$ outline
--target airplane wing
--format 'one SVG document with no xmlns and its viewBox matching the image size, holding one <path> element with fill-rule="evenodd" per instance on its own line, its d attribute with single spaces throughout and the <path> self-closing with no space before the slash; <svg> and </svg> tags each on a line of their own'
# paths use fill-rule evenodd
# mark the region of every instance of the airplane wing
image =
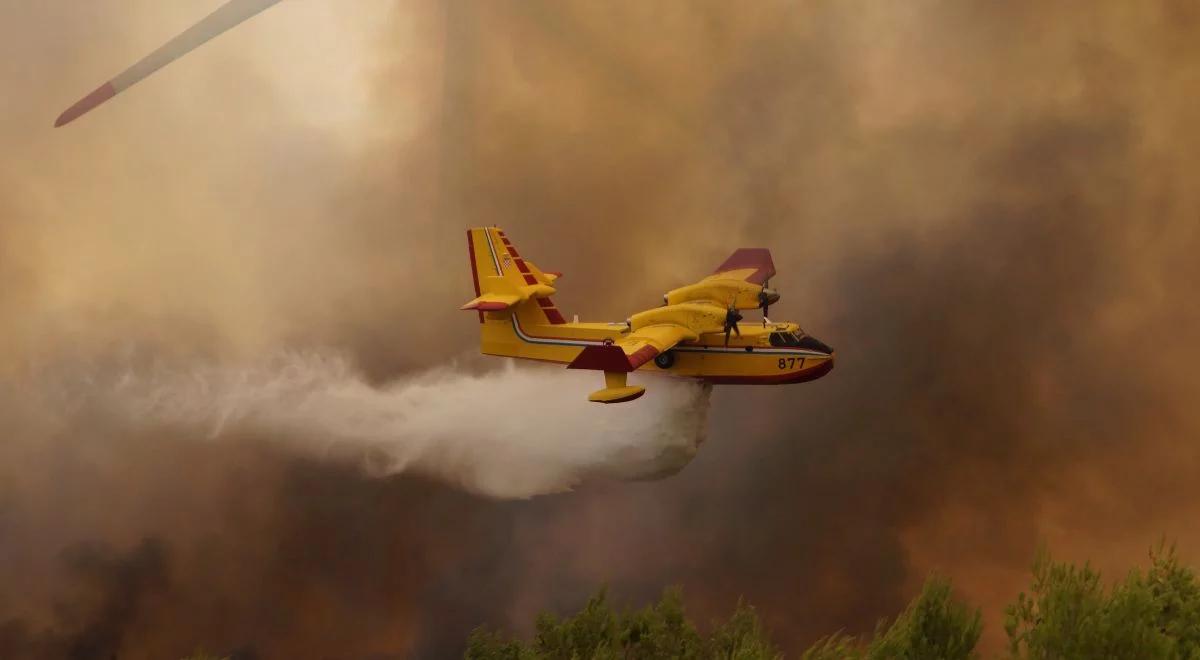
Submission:
<svg viewBox="0 0 1200 660">
<path fill-rule="evenodd" d="M 682 341 L 698 339 L 697 334 L 685 326 L 672 323 L 665 323 L 641 328 L 610 345 L 587 346 L 568 367 L 572 369 L 591 369 L 609 372 L 631 372 Z"/>
<path fill-rule="evenodd" d="M 701 281 L 708 281 L 720 279 L 729 279 L 745 281 L 757 285 L 762 285 L 776 274 L 769 248 L 738 248 L 710 276 Z"/>
<path fill-rule="evenodd" d="M 77 102 L 61 114 L 55 122 L 56 127 L 64 125 L 78 118 L 148 76 L 217 36 L 281 1 L 277 0 L 230 0 L 203 19 Z"/>
</svg>

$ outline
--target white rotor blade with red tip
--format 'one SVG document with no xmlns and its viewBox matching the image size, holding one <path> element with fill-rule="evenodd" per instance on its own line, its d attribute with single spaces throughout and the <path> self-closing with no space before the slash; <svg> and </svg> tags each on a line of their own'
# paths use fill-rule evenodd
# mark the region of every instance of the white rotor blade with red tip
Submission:
<svg viewBox="0 0 1200 660">
<path fill-rule="evenodd" d="M 66 124 L 91 110 L 170 63 L 282 0 L 230 0 L 211 14 L 80 100 L 61 114 L 55 122 L 56 127 Z"/>
</svg>

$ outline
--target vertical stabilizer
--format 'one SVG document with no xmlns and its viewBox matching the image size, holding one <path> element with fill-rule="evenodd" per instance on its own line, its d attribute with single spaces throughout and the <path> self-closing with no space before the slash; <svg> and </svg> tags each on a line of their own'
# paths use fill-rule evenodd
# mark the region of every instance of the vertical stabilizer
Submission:
<svg viewBox="0 0 1200 660">
<path fill-rule="evenodd" d="M 553 284 L 558 278 L 558 273 L 545 273 L 524 259 L 503 231 L 495 226 L 468 229 L 468 249 L 476 298 L 463 308 L 478 310 L 481 322 L 485 321 L 485 313 L 496 313 L 506 318 L 511 313 L 519 313 L 522 321 L 538 325 L 558 325 L 566 322 L 550 297 L 555 291 Z"/>
</svg>

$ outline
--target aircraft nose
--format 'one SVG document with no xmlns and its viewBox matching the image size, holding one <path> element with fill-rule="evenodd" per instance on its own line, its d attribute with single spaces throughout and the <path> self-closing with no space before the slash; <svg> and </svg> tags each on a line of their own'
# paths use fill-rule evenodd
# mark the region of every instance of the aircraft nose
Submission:
<svg viewBox="0 0 1200 660">
<path fill-rule="evenodd" d="M 799 347 L 824 353 L 831 355 L 834 353 L 834 349 L 816 338 L 809 335 L 805 335 L 798 342 Z"/>
<path fill-rule="evenodd" d="M 765 299 L 765 304 L 770 305 L 774 304 L 780 300 L 780 295 L 776 290 L 765 288 L 762 292 L 763 296 Z"/>
</svg>

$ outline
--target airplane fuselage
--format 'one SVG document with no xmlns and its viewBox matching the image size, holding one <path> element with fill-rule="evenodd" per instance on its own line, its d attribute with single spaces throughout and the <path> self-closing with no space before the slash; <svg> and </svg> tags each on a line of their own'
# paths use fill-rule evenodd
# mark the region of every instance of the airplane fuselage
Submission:
<svg viewBox="0 0 1200 660">
<path fill-rule="evenodd" d="M 779 384 L 804 382 L 818 378 L 832 370 L 834 356 L 832 351 L 811 346 L 779 345 L 794 342 L 780 341 L 781 336 L 796 336 L 802 332 L 796 323 L 770 322 L 765 327 L 760 323 L 745 323 L 740 326 L 741 335 L 731 336 L 727 347 L 722 333 L 702 334 L 695 342 L 683 342 L 638 368 L 638 372 L 657 372 L 672 376 L 697 379 L 716 384 Z M 568 322 L 557 324 L 545 324 L 520 313 L 505 315 L 488 313 L 483 324 L 481 350 L 485 354 L 568 364 L 574 360 L 585 347 L 619 341 L 629 328 L 625 323 Z"/>
</svg>

